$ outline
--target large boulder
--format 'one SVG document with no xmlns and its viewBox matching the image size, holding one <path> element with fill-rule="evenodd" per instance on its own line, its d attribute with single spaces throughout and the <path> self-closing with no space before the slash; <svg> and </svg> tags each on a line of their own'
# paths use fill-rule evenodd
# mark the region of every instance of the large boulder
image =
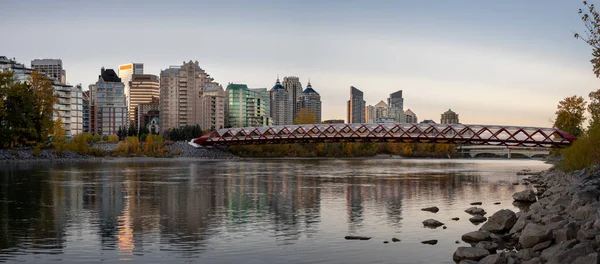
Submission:
<svg viewBox="0 0 600 264">
<path fill-rule="evenodd" d="M 533 190 L 529 189 L 527 190 L 526 190 L 513 194 L 513 198 L 515 201 L 524 202 L 535 202 L 536 200 L 536 196 Z"/>
<path fill-rule="evenodd" d="M 485 257 L 479 261 L 479 264 L 507 264 L 508 260 L 508 259 L 505 253 L 503 251 L 502 253 L 489 255 Z"/>
<path fill-rule="evenodd" d="M 547 241 L 552 239 L 552 230 L 547 230 L 544 226 L 533 223 L 529 223 L 523 230 L 521 235 L 519 239 L 519 242 L 523 248 L 529 248 L 534 246 L 539 243 Z"/>
<path fill-rule="evenodd" d="M 476 243 L 482 241 L 487 241 L 491 240 L 491 233 L 487 231 L 473 231 L 462 235 L 461 239 L 466 242 L 469 243 Z"/>
<path fill-rule="evenodd" d="M 481 228 L 481 230 L 486 230 L 495 233 L 503 233 L 509 231 L 513 227 L 517 220 L 516 214 L 512 211 L 507 209 L 503 209 L 493 214 L 488 220 Z"/>
<path fill-rule="evenodd" d="M 486 221 L 487 219 L 487 218 L 481 215 L 476 215 L 472 217 L 468 220 L 471 222 L 475 224 L 478 224 Z"/>
<path fill-rule="evenodd" d="M 562 252 L 559 252 L 553 256 L 548 260 L 547 264 L 552 264 L 571 263 L 583 256 L 590 254 L 595 253 L 594 247 L 590 244 L 584 244 L 582 243 L 572 248 Z M 597 263 L 597 258 L 596 261 L 591 263 Z"/>
<path fill-rule="evenodd" d="M 555 243 L 558 244 L 571 240 L 576 238 L 578 233 L 579 227 L 575 222 L 569 222 L 567 225 L 562 228 L 557 230 L 555 236 Z"/>
<path fill-rule="evenodd" d="M 483 208 L 475 207 L 471 207 L 467 209 L 464 211 L 472 215 L 485 215 L 486 213 L 486 212 Z"/>
<path fill-rule="evenodd" d="M 487 249 L 491 254 L 494 254 L 497 250 L 499 246 L 498 243 L 497 243 L 490 241 L 481 241 L 477 243 L 475 247 Z"/>
<path fill-rule="evenodd" d="M 489 251 L 482 248 L 470 247 L 459 247 L 455 252 L 453 255 L 453 259 L 455 262 L 459 262 L 462 260 L 466 260 L 464 259 L 478 261 L 489 255 L 490 255 Z"/>
<path fill-rule="evenodd" d="M 556 244 L 542 251 L 541 256 L 541 258 L 545 260 L 549 260 L 553 258 L 555 256 L 562 253 L 571 248 L 576 244 L 578 243 L 576 239 L 571 240 Z"/>
<path fill-rule="evenodd" d="M 438 227 L 443 225 L 445 224 L 441 222 L 434 219 L 428 219 L 422 222 L 424 226 L 429 227 Z"/>
</svg>

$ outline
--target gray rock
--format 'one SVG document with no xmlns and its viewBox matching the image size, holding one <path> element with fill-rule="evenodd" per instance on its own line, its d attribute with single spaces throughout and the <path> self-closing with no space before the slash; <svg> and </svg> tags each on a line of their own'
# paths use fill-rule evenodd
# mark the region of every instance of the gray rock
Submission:
<svg viewBox="0 0 600 264">
<path fill-rule="evenodd" d="M 436 245 L 438 242 L 438 240 L 428 240 L 420 242 L 423 244 Z"/>
<path fill-rule="evenodd" d="M 587 254 L 595 253 L 594 247 L 590 244 L 586 244 L 581 246 L 577 246 L 562 252 L 558 252 L 549 259 L 548 260 L 547 264 L 554 264 L 569 263 L 573 262 L 579 258 L 579 257 L 589 255 Z"/>
<path fill-rule="evenodd" d="M 471 207 L 467 209 L 464 211 L 472 215 L 485 215 L 486 213 L 484 209 L 482 208 L 475 207 Z"/>
<path fill-rule="evenodd" d="M 542 251 L 541 256 L 542 260 L 548 260 L 552 258 L 556 255 L 565 251 L 571 248 L 576 244 L 577 244 L 577 240 L 573 239 L 572 240 L 566 241 L 559 244 L 554 245 Z"/>
<path fill-rule="evenodd" d="M 535 257 L 539 257 L 539 253 L 535 252 L 532 248 L 526 248 L 519 250 L 517 253 L 517 257 L 522 260 L 529 260 Z"/>
<path fill-rule="evenodd" d="M 461 239 L 466 242 L 469 243 L 476 243 L 482 241 L 487 241 L 491 240 L 491 233 L 487 231 L 473 231 L 462 235 Z"/>
<path fill-rule="evenodd" d="M 435 206 L 431 207 L 423 208 L 420 210 L 425 211 L 436 213 L 439 211 L 439 208 Z"/>
<path fill-rule="evenodd" d="M 503 252 L 498 254 L 489 255 L 485 257 L 479 261 L 479 264 L 507 264 L 508 260 L 508 259 L 505 253 Z"/>
<path fill-rule="evenodd" d="M 422 222 L 424 226 L 429 227 L 438 227 L 443 225 L 445 224 L 434 219 L 428 219 Z"/>
<path fill-rule="evenodd" d="M 555 243 L 558 244 L 574 239 L 577 237 L 577 233 L 579 229 L 579 226 L 574 222 L 569 222 L 566 226 L 556 231 L 555 238 Z"/>
<path fill-rule="evenodd" d="M 532 251 L 541 251 L 549 247 L 552 243 L 552 241 L 550 240 L 543 242 L 535 245 L 532 249 L 534 250 Z"/>
<path fill-rule="evenodd" d="M 536 196 L 532 189 L 531 191 L 530 189 L 513 194 L 513 198 L 515 201 L 524 202 L 535 202 L 536 200 Z"/>
<path fill-rule="evenodd" d="M 488 220 L 480 229 L 485 230 L 495 233 L 500 233 L 508 231 L 513 227 L 517 220 L 516 214 L 512 211 L 507 209 L 503 209 L 493 214 Z"/>
<path fill-rule="evenodd" d="M 502 203 L 500 202 L 495 202 L 494 205 L 500 205 Z"/>
<path fill-rule="evenodd" d="M 471 205 L 482 205 L 482 202 L 473 202 L 471 203 L 469 204 Z"/>
<path fill-rule="evenodd" d="M 509 233 L 512 234 L 519 232 L 521 232 L 529 222 L 530 221 L 529 219 L 530 215 L 528 214 L 522 214 L 521 217 L 518 218 L 516 222 L 511 229 Z"/>
<path fill-rule="evenodd" d="M 458 217 L 455 217 L 450 220 L 457 221 L 460 219 Z"/>
<path fill-rule="evenodd" d="M 596 253 L 591 253 L 587 255 L 578 257 L 574 262 L 570 263 L 571 264 L 595 264 L 600 263 L 600 259 L 599 258 L 598 253 L 594 252 Z"/>
<path fill-rule="evenodd" d="M 550 216 L 543 217 L 541 220 L 542 223 L 547 224 L 558 222 L 566 219 L 563 217 L 559 215 L 548 215 Z"/>
<path fill-rule="evenodd" d="M 489 241 L 481 241 L 477 243 L 475 247 L 487 249 L 491 254 L 494 254 L 498 248 L 499 246 L 497 243 Z"/>
<path fill-rule="evenodd" d="M 390 242 L 388 241 L 383 241 L 384 244 L 388 244 Z"/>
<path fill-rule="evenodd" d="M 472 260 L 465 259 L 461 261 L 460 260 L 459 264 L 477 264 L 480 262 Z"/>
<path fill-rule="evenodd" d="M 397 238 L 392 238 L 391 241 L 394 242 L 400 242 L 401 240 Z"/>
<path fill-rule="evenodd" d="M 540 258 L 539 257 L 535 257 L 535 258 L 530 259 L 532 260 L 523 261 L 522 264 L 542 264 L 542 262 Z"/>
<path fill-rule="evenodd" d="M 455 262 L 459 262 L 466 259 L 471 260 L 478 261 L 491 254 L 486 250 L 481 248 L 471 247 L 459 247 L 455 252 L 453 255 L 453 259 Z"/>
<path fill-rule="evenodd" d="M 579 208 L 573 213 L 571 214 L 574 219 L 579 220 L 589 220 L 596 216 L 596 212 L 600 206 L 598 203 L 593 203 L 591 204 L 586 204 L 586 205 Z"/>
<path fill-rule="evenodd" d="M 552 234 L 551 230 L 546 230 L 543 226 L 533 223 L 529 223 L 523 230 L 519 239 L 519 242 L 523 248 L 529 248 L 539 243 L 552 239 Z"/>
<path fill-rule="evenodd" d="M 596 235 L 598 235 L 598 232 L 594 230 L 590 229 L 580 229 L 577 233 L 577 240 L 581 242 L 586 240 L 590 240 L 595 239 Z"/>
<path fill-rule="evenodd" d="M 481 215 L 476 215 L 472 217 L 469 220 L 470 222 L 478 224 L 479 223 L 485 222 L 487 219 L 487 218 Z"/>
</svg>

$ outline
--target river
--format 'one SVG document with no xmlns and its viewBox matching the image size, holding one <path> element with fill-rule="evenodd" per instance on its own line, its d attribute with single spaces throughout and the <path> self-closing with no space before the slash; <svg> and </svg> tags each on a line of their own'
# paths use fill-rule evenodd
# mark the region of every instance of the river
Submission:
<svg viewBox="0 0 600 264">
<path fill-rule="evenodd" d="M 101 262 L 156 263 L 453 263 L 452 254 L 460 244 L 454 244 L 463 234 L 477 229 L 464 211 L 473 202 L 482 202 L 489 216 L 502 207 L 518 211 L 512 204 L 511 195 L 528 187 L 511 184 L 522 179 L 515 172 L 527 168 L 536 171 L 546 169 L 550 166 L 535 160 L 467 159 L 447 160 L 389 159 L 309 159 L 301 160 L 276 160 L 199 161 L 171 160 L 148 160 L 142 161 L 120 160 L 63 164 L 39 163 L 0 164 L 0 262 L 59 263 L 96 263 Z M 447 228 L 425 229 L 421 222 L 428 218 L 433 218 L 446 223 Z M 360 235 L 373 237 L 366 241 L 344 240 L 346 235 Z M 436 214 L 419 210 L 429 206 L 437 206 L 441 210 Z M 423 245 L 422 240 L 439 239 L 437 245 Z M 391 242 L 392 237 L 400 238 L 400 242 Z M 451 217 L 459 217 L 460 221 L 452 221 Z"/>
</svg>

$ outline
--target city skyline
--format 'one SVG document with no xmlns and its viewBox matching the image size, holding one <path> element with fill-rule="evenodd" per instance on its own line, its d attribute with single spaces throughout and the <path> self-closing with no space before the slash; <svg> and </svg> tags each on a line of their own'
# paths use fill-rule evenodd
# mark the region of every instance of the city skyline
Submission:
<svg viewBox="0 0 600 264">
<path fill-rule="evenodd" d="M 107 18 L 102 14 L 115 3 L 82 3 L 75 1 L 61 1 L 51 4 L 41 1 L 3 1 L 0 6 L 7 13 L 0 20 L 7 35 L 21 36 L 17 41 L 0 43 L 2 53 L 26 64 L 33 59 L 53 58 L 62 59 L 64 69 L 69 73 L 67 81 L 72 84 L 82 83 L 84 88 L 96 81 L 98 67 L 115 68 L 125 61 L 143 62 L 147 73 L 157 75 L 163 70 L 184 60 L 198 60 L 201 67 L 208 70 L 218 83 L 244 83 L 251 87 L 270 87 L 277 76 L 299 76 L 301 81 L 309 79 L 318 87 L 324 103 L 323 120 L 345 118 L 348 86 L 361 87 L 368 105 L 383 100 L 393 91 L 404 90 L 405 108 L 415 110 L 421 119 L 437 119 L 439 113 L 450 108 L 462 114 L 461 122 L 467 123 L 550 126 L 559 100 L 574 94 L 585 96 L 598 85 L 589 64 L 590 51 L 585 44 L 572 38 L 573 32 L 584 30 L 576 11 L 582 7 L 580 2 L 549 1 L 522 3 L 518 1 L 505 1 L 497 3 L 431 1 L 419 3 L 377 1 L 368 3 L 260 1 L 250 4 L 242 1 L 212 2 L 175 1 L 173 5 L 186 2 L 189 8 L 177 8 L 164 13 L 159 2 L 132 2 L 120 4 Z M 176 44 L 158 40 L 150 42 L 150 35 L 176 35 L 192 28 L 209 37 Z M 125 45 L 124 40 L 129 38 L 144 41 L 144 45 Z M 81 43 L 70 38 L 54 38 L 57 30 L 68 36 L 77 36 Z M 195 5 L 203 8 L 203 16 L 192 16 Z M 292 8 L 296 11 L 279 16 L 276 24 L 270 18 Z M 114 41 L 95 41 L 100 35 L 111 35 Z M 10 23 L 26 16 L 31 23 Z M 54 40 L 39 46 L 39 38 Z M 427 18 L 436 15 L 438 24 Z M 544 12 L 539 11 L 539 4 L 545 5 Z M 117 27 L 126 22 L 128 27 Z M 243 46 L 236 40 L 244 40 Z"/>
</svg>

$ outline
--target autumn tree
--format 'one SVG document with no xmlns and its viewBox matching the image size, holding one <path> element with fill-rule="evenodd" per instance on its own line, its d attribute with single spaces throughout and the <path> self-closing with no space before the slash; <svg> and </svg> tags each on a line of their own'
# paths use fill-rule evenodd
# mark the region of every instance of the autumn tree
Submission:
<svg viewBox="0 0 600 264">
<path fill-rule="evenodd" d="M 595 124 L 600 124 L 600 89 L 599 89 L 594 92 L 590 92 L 589 97 L 590 100 L 588 106 L 588 111 L 590 115 L 590 127 Z"/>
<path fill-rule="evenodd" d="M 59 101 L 58 97 L 54 92 L 54 88 L 52 84 L 52 81 L 42 74 L 37 72 L 32 72 L 28 84 L 32 91 L 35 99 L 34 102 L 35 113 L 33 121 L 34 122 L 34 126 L 38 136 L 37 141 L 40 142 L 46 142 L 50 133 L 52 130 L 54 125 L 53 116 L 55 110 L 54 107 Z"/>
<path fill-rule="evenodd" d="M 55 121 L 54 126 L 52 129 L 52 144 L 55 149 L 58 153 L 62 153 L 65 149 L 66 131 L 63 125 L 63 122 L 61 118 L 58 118 L 56 122 Z"/>
<path fill-rule="evenodd" d="M 303 108 L 297 115 L 294 121 L 295 124 L 315 124 L 316 122 L 316 118 L 314 113 L 310 112 L 309 112 L 307 108 Z"/>
<path fill-rule="evenodd" d="M 576 39 L 580 39 L 587 43 L 592 49 L 592 56 L 593 58 L 589 61 L 592 63 L 593 69 L 594 74 L 598 77 L 600 77 L 600 15 L 595 8 L 595 4 L 591 4 L 586 1 L 583 1 L 584 9 L 579 9 L 578 12 L 579 15 L 584 24 L 585 28 L 584 34 L 575 33 L 574 36 Z"/>
<path fill-rule="evenodd" d="M 582 134 L 583 130 L 582 125 L 585 120 L 584 113 L 586 104 L 583 97 L 574 95 L 575 96 L 568 97 L 560 101 L 556 113 L 556 119 L 554 123 L 554 127 L 567 132 L 577 137 Z"/>
</svg>

